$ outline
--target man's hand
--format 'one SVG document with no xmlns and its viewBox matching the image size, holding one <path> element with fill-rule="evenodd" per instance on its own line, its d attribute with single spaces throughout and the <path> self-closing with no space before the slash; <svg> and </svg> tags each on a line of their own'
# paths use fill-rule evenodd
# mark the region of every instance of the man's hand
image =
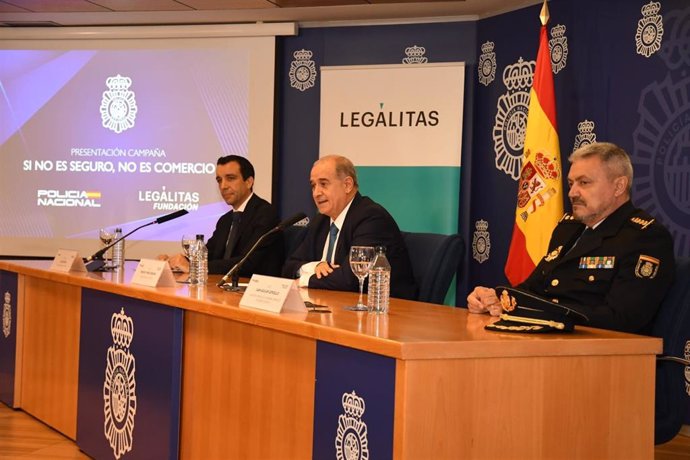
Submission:
<svg viewBox="0 0 690 460">
<path fill-rule="evenodd" d="M 502 312 L 502 307 L 494 289 L 478 286 L 467 296 L 468 310 L 472 313 L 483 313 L 488 312 L 493 316 L 499 316 Z"/>
<path fill-rule="evenodd" d="M 316 275 L 317 279 L 321 279 L 322 277 L 326 277 L 332 273 L 335 269 L 340 267 L 340 265 L 332 265 L 325 261 L 321 261 L 315 268 L 314 274 Z"/>
<path fill-rule="evenodd" d="M 170 267 L 173 271 L 185 273 L 189 273 L 189 262 L 186 257 L 182 254 L 177 254 L 170 257 L 162 258 L 165 256 L 158 256 L 158 260 L 167 260 Z"/>
</svg>

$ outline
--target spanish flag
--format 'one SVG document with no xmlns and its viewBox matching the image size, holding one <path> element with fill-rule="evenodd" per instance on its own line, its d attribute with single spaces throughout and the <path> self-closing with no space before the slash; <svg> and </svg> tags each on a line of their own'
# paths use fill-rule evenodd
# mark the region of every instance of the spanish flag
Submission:
<svg viewBox="0 0 690 460">
<path fill-rule="evenodd" d="M 540 40 L 529 104 L 521 172 L 518 183 L 517 200 L 514 229 L 505 268 L 505 274 L 511 284 L 515 286 L 527 278 L 540 260 L 546 253 L 551 233 L 563 214 L 563 202 L 562 173 L 557 128 L 553 77 L 547 35 L 548 10 L 545 0 L 540 15 L 541 23 Z"/>
</svg>

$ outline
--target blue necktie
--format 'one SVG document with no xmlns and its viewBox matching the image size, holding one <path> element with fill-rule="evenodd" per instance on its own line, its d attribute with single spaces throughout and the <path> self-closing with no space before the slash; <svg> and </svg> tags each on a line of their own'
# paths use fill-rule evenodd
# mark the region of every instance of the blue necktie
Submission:
<svg viewBox="0 0 690 460">
<path fill-rule="evenodd" d="M 231 228 L 230 229 L 223 258 L 227 259 L 231 258 L 239 236 L 239 227 L 241 220 L 242 216 L 242 212 L 233 212 Z"/>
<path fill-rule="evenodd" d="M 331 262 L 335 243 L 339 229 L 333 222 L 330 227 L 329 238 L 328 246 L 327 251 L 326 261 L 330 263 Z"/>
</svg>

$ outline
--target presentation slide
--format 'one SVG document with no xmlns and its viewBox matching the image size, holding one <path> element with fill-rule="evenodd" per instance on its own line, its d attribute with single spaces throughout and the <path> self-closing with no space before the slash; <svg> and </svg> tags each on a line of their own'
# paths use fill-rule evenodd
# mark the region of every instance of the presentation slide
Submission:
<svg viewBox="0 0 690 460">
<path fill-rule="evenodd" d="M 182 208 L 190 213 L 177 219 L 143 228 L 127 239 L 126 258 L 153 257 L 160 253 L 181 252 L 180 238 L 184 234 L 204 234 L 208 240 L 219 216 L 231 209 L 222 201 L 215 180 L 216 159 L 232 153 L 250 158 L 257 170 L 255 192 L 270 200 L 273 120 L 274 37 L 124 40 L 68 40 L 39 43 L 0 41 L 0 192 L 0 255 L 53 257 L 59 248 L 76 249 L 85 258 L 100 249 L 99 230 L 121 227 L 124 233 Z"/>
</svg>

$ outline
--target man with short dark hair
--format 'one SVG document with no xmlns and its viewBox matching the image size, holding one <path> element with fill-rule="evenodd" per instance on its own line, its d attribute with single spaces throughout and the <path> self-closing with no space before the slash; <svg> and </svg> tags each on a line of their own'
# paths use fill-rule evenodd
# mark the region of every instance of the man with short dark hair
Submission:
<svg viewBox="0 0 690 460">
<path fill-rule="evenodd" d="M 629 157 L 623 149 L 611 143 L 595 143 L 581 147 L 570 156 L 571 167 L 568 175 L 569 195 L 572 206 L 572 214 L 565 214 L 553 231 L 547 253 L 528 278 L 518 287 L 541 297 L 575 309 L 589 317 L 589 326 L 632 332 L 646 332 L 646 327 L 653 318 L 674 277 L 675 267 L 672 238 L 666 228 L 643 210 L 635 208 L 630 199 L 633 176 L 633 168 Z M 495 316 L 501 315 L 502 310 L 494 289 L 478 286 L 468 297 L 468 309 L 475 313 L 488 312 Z"/>
<path fill-rule="evenodd" d="M 246 158 L 236 155 L 221 156 L 217 161 L 216 180 L 220 193 L 227 204 L 232 206 L 232 210 L 220 217 L 212 236 L 208 240 L 208 266 L 210 274 L 225 274 L 247 253 L 260 236 L 272 229 L 279 223 L 277 211 L 273 205 L 253 193 L 255 174 L 254 167 Z M 250 276 L 254 273 L 276 276 L 280 274 L 284 254 L 282 234 L 275 234 L 268 237 L 245 262 L 240 271 L 240 276 Z M 189 263 L 182 253 L 168 258 L 171 267 L 188 271 Z"/>
<path fill-rule="evenodd" d="M 359 287 L 358 281 L 352 272 L 349 263 L 350 246 L 385 246 L 387 257 L 391 266 L 391 297 L 414 299 L 417 290 L 412 271 L 408 253 L 399 229 L 392 216 L 380 205 L 359 193 L 355 168 L 350 160 L 342 156 L 329 155 L 321 158 L 314 163 L 310 176 L 312 195 L 319 213 L 309 224 L 305 238 L 301 244 L 288 259 L 283 268 L 283 276 L 293 278 L 298 277 L 300 286 L 323 289 L 357 291 Z"/>
</svg>

